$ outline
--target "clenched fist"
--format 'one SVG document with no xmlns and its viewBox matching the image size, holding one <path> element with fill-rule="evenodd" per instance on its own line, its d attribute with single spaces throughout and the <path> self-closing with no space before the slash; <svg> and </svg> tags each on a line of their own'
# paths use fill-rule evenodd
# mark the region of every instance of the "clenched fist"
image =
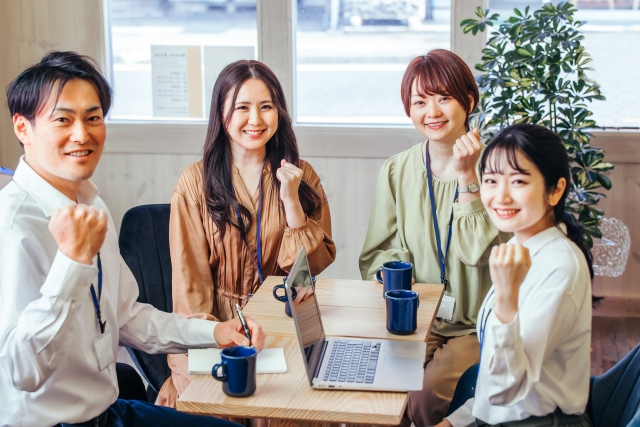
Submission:
<svg viewBox="0 0 640 427">
<path fill-rule="evenodd" d="M 69 204 L 53 213 L 49 225 L 49 230 L 56 241 L 61 252 L 68 257 L 79 263 L 92 264 L 93 257 L 98 253 L 104 241 L 107 230 L 107 213 L 103 210 L 99 210 L 94 207 L 81 204 L 73 205 Z"/>
<path fill-rule="evenodd" d="M 292 163 L 288 163 L 284 158 L 281 162 L 281 167 L 277 169 L 276 176 L 279 180 L 281 184 L 280 189 L 280 195 L 281 199 L 285 204 L 290 201 L 299 202 L 298 190 L 303 176 L 303 171 Z"/>
<path fill-rule="evenodd" d="M 531 265 L 531 261 L 528 249 L 519 243 L 510 245 L 506 244 L 501 244 L 492 248 L 489 263 L 491 277 L 495 288 L 496 298 L 495 312 L 499 320 L 504 323 L 510 323 L 513 319 L 518 310 L 518 303 L 519 289 L 527 274 Z"/>
<path fill-rule="evenodd" d="M 475 170 L 476 164 L 480 156 L 482 144 L 481 145 L 478 128 L 458 138 L 453 146 L 454 169 L 458 175 L 467 175 L 471 174 L 475 175 Z"/>
</svg>

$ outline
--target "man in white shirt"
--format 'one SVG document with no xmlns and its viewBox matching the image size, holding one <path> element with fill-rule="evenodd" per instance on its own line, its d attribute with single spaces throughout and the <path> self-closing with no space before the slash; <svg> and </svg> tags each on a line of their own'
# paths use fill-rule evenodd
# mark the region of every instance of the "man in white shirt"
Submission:
<svg viewBox="0 0 640 427">
<path fill-rule="evenodd" d="M 52 426 L 60 423 L 91 426 L 143 426 L 186 425 L 228 427 L 236 424 L 210 417 L 197 417 L 143 402 L 117 400 L 118 388 L 114 358 L 118 345 L 131 346 L 150 353 L 184 353 L 190 346 L 205 347 L 249 344 L 237 319 L 221 323 L 186 318 L 136 302 L 138 290 L 134 277 L 120 256 L 114 224 L 96 188 L 90 180 L 102 153 L 106 137 L 105 117 L 111 104 L 111 89 L 91 59 L 71 52 L 53 52 L 18 76 L 7 88 L 8 102 L 16 134 L 25 151 L 12 180 L 0 193 L 0 392 L 4 408 L 0 413 L 0 426 Z M 247 317 L 254 347 L 263 348 L 265 336 L 259 325 Z"/>
</svg>

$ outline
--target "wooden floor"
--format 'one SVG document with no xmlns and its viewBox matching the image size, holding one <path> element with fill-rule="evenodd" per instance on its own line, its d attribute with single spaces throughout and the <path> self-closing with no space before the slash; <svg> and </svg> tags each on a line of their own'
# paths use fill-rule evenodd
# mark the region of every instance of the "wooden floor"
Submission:
<svg viewBox="0 0 640 427">
<path fill-rule="evenodd" d="M 593 317 L 592 324 L 592 340 L 591 344 L 592 348 L 591 359 L 591 375 L 599 375 L 610 369 L 615 363 L 621 359 L 640 342 L 640 318 L 630 317 Z"/>
</svg>

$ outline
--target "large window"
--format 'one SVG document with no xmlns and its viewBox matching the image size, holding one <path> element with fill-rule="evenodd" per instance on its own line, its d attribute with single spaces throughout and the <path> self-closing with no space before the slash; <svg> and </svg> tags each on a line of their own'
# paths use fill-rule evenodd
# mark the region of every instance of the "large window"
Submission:
<svg viewBox="0 0 640 427">
<path fill-rule="evenodd" d="M 270 17 L 268 28 L 283 28 L 293 24 L 295 39 L 294 65 L 292 70 L 278 71 L 282 83 L 295 81 L 295 98 L 289 103 L 298 124 L 410 125 L 399 96 L 401 79 L 407 64 L 414 57 L 435 48 L 451 48 L 451 33 L 459 30 L 459 22 L 468 16 L 452 16 L 451 0 L 293 0 L 297 19 L 291 23 L 284 17 Z M 115 92 L 114 105 L 110 116 L 111 120 L 207 120 L 213 84 L 223 66 L 238 59 L 257 58 L 258 42 L 256 0 L 107 0 L 109 5 L 111 77 Z M 640 126 L 640 85 L 635 77 L 640 66 L 640 0 L 572 0 L 578 8 L 577 18 L 587 23 L 583 26 L 585 48 L 593 57 L 591 77 L 599 83 L 607 100 L 589 104 L 599 126 L 636 128 Z M 542 0 L 489 0 L 489 9 L 505 18 L 512 14 L 514 7 L 541 7 Z M 269 2 L 283 0 L 263 0 L 263 14 L 269 11 Z"/>
<path fill-rule="evenodd" d="M 142 120 L 157 119 L 188 120 L 204 120 L 208 115 L 213 84 L 223 66 L 238 59 L 255 59 L 257 49 L 256 13 L 255 0 L 128 0 L 109 0 L 109 8 L 111 43 L 112 80 L 114 91 L 114 104 L 109 118 L 119 120 Z"/>
<path fill-rule="evenodd" d="M 296 42 L 296 103 L 297 123 L 411 124 L 405 114 L 400 98 L 400 85 L 405 68 L 411 59 L 434 48 L 450 48 L 451 0 L 298 0 Z"/>
<path fill-rule="evenodd" d="M 606 101 L 595 101 L 587 106 L 594 112 L 594 117 L 599 127 L 628 127 L 636 129 L 640 126 L 640 86 L 636 77 L 640 64 L 640 1 L 636 0 L 575 0 L 571 2 L 578 7 L 576 18 L 586 23 L 582 28 L 585 37 L 583 43 L 587 52 L 592 56 L 593 60 L 590 65 L 594 69 L 587 76 L 600 84 L 602 93 L 606 97 Z M 505 18 L 512 15 L 514 6 L 524 11 L 526 6 L 536 9 L 542 5 L 543 1 L 521 0 L 489 0 L 489 9 Z"/>
<path fill-rule="evenodd" d="M 583 27 L 585 38 L 584 43 L 586 50 L 593 56 L 591 78 L 599 83 L 603 94 L 607 99 L 603 102 L 594 102 L 591 106 L 596 121 L 599 126 L 614 127 L 640 127 L 640 84 L 637 78 L 640 67 L 640 10 L 631 8 L 633 3 L 637 8 L 639 1 L 578 2 L 578 18 L 586 23 Z M 599 8 L 589 3 L 599 3 Z M 617 5 L 621 8 L 610 8 Z"/>
</svg>

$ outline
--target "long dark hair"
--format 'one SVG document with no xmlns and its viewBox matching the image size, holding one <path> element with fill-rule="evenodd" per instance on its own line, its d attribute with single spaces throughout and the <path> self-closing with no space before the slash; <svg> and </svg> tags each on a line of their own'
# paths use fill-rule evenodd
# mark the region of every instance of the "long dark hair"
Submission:
<svg viewBox="0 0 640 427">
<path fill-rule="evenodd" d="M 567 185 L 558 204 L 553 207 L 554 222 L 557 227 L 561 223 L 565 224 L 567 231 L 567 237 L 575 243 L 585 256 L 592 280 L 594 276 L 592 255 L 585 243 L 584 237 L 585 229 L 581 224 L 577 223 L 573 215 L 565 211 L 565 205 L 571 182 L 570 161 L 560 138 L 552 131 L 544 127 L 531 124 L 515 124 L 504 129 L 490 142 L 481 159 L 481 173 L 488 171 L 501 173 L 504 157 L 512 168 L 520 172 L 525 172 L 517 162 L 517 153 L 520 153 L 533 163 L 543 176 L 547 191 L 554 190 L 560 178 L 565 178 Z"/>
<path fill-rule="evenodd" d="M 244 82 L 250 79 L 257 79 L 263 82 L 268 88 L 278 113 L 278 127 L 276 132 L 266 144 L 266 162 L 270 163 L 272 180 L 279 194 L 281 184 L 275 175 L 283 159 L 299 167 L 299 153 L 296 139 L 288 112 L 282 87 L 272 70 L 262 63 L 254 60 L 242 60 L 230 64 L 223 69 L 216 81 L 213 90 L 208 128 L 204 146 L 203 161 L 203 188 L 208 212 L 220 232 L 220 239 L 223 239 L 228 225 L 238 229 L 243 239 L 251 226 L 252 219 L 251 212 L 237 201 L 232 189 L 232 165 L 231 140 L 226 127 L 233 114 L 238 93 Z M 304 180 L 300 183 L 298 194 L 303 210 L 310 217 L 318 212 L 324 202 L 318 193 Z M 231 107 L 227 115 L 223 118 L 225 101 L 231 96 Z M 242 218 L 240 225 L 236 218 L 235 211 L 239 211 Z"/>
</svg>

